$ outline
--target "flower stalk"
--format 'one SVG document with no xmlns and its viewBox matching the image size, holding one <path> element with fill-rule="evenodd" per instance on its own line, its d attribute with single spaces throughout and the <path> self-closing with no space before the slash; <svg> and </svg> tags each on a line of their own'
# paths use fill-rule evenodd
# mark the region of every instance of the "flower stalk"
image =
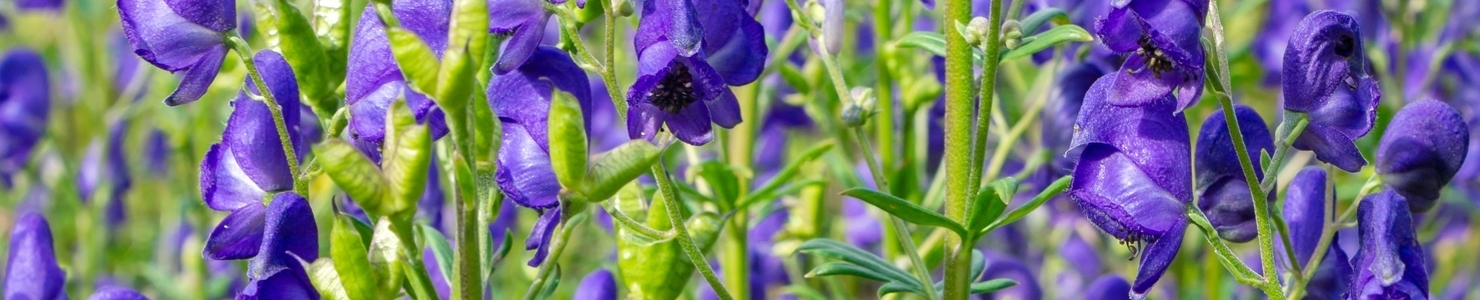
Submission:
<svg viewBox="0 0 1480 300">
<path fill-rule="evenodd" d="M 299 173 L 298 162 L 298 156 L 292 144 L 284 118 L 282 108 L 268 88 L 262 76 L 253 59 L 254 53 L 248 43 L 234 32 L 226 35 L 226 43 L 238 56 L 249 72 L 249 76 L 270 112 L 276 129 L 277 134 L 287 158 L 288 167 L 293 175 L 294 191 L 301 195 L 308 195 L 307 183 Z"/>
</svg>

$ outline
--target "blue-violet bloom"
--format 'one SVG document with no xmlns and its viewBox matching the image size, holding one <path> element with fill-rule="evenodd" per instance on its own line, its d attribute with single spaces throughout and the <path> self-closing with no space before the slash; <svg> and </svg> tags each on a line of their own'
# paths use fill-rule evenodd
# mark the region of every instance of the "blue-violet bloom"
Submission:
<svg viewBox="0 0 1480 300">
<path fill-rule="evenodd" d="M 392 55 L 386 33 L 373 7 L 367 7 L 362 14 L 350 47 L 345 86 L 346 104 L 350 106 L 350 123 L 348 127 L 352 142 L 375 162 L 381 161 L 380 147 L 385 137 L 385 119 L 391 103 L 403 97 L 419 124 L 429 124 L 434 139 L 440 138 L 448 133 L 443 113 L 429 97 L 411 89 Z M 451 10 L 451 1 L 426 1 L 396 0 L 392 12 L 398 18 L 401 26 L 419 37 L 440 57 L 447 44 Z"/>
<path fill-rule="evenodd" d="M 1084 294 L 1084 299 L 1089 300 L 1106 300 L 1129 299 L 1130 293 L 1130 285 L 1122 278 L 1116 275 L 1108 274 L 1100 277 L 1092 283 Z"/>
<path fill-rule="evenodd" d="M 27 212 L 22 214 L 15 224 L 9 237 L 9 249 L 4 280 L 4 294 L 6 299 L 67 299 L 64 289 L 66 276 L 57 263 L 53 243 L 53 237 L 47 220 L 37 212 Z"/>
<path fill-rule="evenodd" d="M 614 300 L 618 298 L 618 291 L 613 273 L 605 269 L 597 269 L 583 278 L 576 290 L 572 300 Z"/>
<path fill-rule="evenodd" d="M 1130 0 L 1112 2 L 1110 13 L 1095 23 L 1095 35 L 1113 52 L 1129 55 L 1120 70 L 1122 74 L 1112 83 L 1114 88 L 1110 89 L 1109 101 L 1117 105 L 1142 105 L 1175 95 L 1176 106 L 1173 112 L 1179 112 L 1193 105 L 1202 95 L 1205 56 L 1200 40 L 1202 27 L 1209 8 L 1209 0 Z"/>
<path fill-rule="evenodd" d="M 552 11 L 546 8 L 547 5 L 560 5 L 568 0 L 488 0 L 487 4 L 489 8 L 489 34 L 508 36 L 508 40 L 502 48 L 500 55 L 493 68 L 495 74 L 505 74 L 524 64 L 535 52 L 537 47 L 541 45 Z M 576 0 L 578 7 L 584 8 L 586 0 Z"/>
<path fill-rule="evenodd" d="M 0 129 L 0 170 L 0 187 L 8 188 L 12 185 L 10 177 L 14 174 L 23 170 L 30 159 L 31 153 L 46 129 L 51 97 L 48 75 L 44 60 L 39 53 L 24 47 L 17 47 L 7 51 L 0 63 Z"/>
<path fill-rule="evenodd" d="M 230 0 L 116 0 L 124 33 L 132 47 L 135 54 L 159 68 L 175 73 L 184 71 L 182 80 L 176 90 L 163 101 L 168 105 L 174 106 L 196 101 L 206 92 L 219 71 L 229 48 L 226 44 L 226 39 L 237 26 L 235 2 Z"/>
<path fill-rule="evenodd" d="M 1360 247 L 1352 261 L 1356 276 L 1347 292 L 1346 299 L 1424 299 L 1428 297 L 1429 282 L 1423 250 L 1416 237 L 1415 225 L 1406 200 L 1395 191 L 1385 190 L 1379 193 L 1367 196 L 1359 205 L 1357 217 Z"/>
<path fill-rule="evenodd" d="M 1298 264 L 1303 268 L 1309 265 L 1325 225 L 1328 177 L 1326 171 L 1320 167 L 1310 166 L 1300 171 L 1290 183 L 1286 193 L 1283 213 L 1289 228 L 1289 235 Z M 1352 279 L 1353 271 L 1346 252 L 1338 246 L 1340 238 L 1339 234 L 1333 234 L 1321 262 L 1316 266 L 1316 270 L 1307 282 L 1305 299 L 1316 300 L 1332 300 L 1341 299 Z"/>
<path fill-rule="evenodd" d="M 1231 139 L 1224 112 L 1221 108 L 1205 120 L 1200 130 L 1195 153 L 1196 186 L 1198 195 L 1198 207 L 1207 214 L 1208 219 L 1223 239 L 1239 243 L 1248 242 L 1257 236 L 1253 199 L 1244 176 L 1243 168 Z M 1261 116 L 1249 106 L 1235 105 L 1234 115 L 1243 136 L 1247 152 L 1251 157 L 1254 166 L 1261 166 L 1261 159 L 1258 155 L 1262 152 L 1272 153 L 1274 149 L 1272 137 Z M 1263 170 L 1255 167 L 1256 180 L 1264 180 Z M 1270 202 L 1274 199 L 1272 190 L 1265 199 Z"/>
<path fill-rule="evenodd" d="M 1347 14 L 1326 10 L 1307 15 L 1300 23 L 1285 50 L 1282 74 L 1285 110 L 1309 115 L 1309 124 L 1292 145 L 1296 149 L 1315 152 L 1316 158 L 1348 172 L 1356 172 L 1367 163 L 1352 141 L 1367 135 L 1373 125 L 1381 93 L 1375 80 L 1366 73 L 1366 62 L 1360 29 L 1355 18 Z"/>
<path fill-rule="evenodd" d="M 313 213 L 306 199 L 292 192 L 284 192 L 276 195 L 267 207 L 262 239 L 258 255 L 250 260 L 248 276 L 251 280 L 237 297 L 239 299 L 318 299 L 320 295 L 313 286 L 305 269 L 306 263 L 316 260 L 319 254 L 317 229 Z"/>
<path fill-rule="evenodd" d="M 1460 113 L 1446 103 L 1432 100 L 1424 100 L 1407 105 L 1394 116 L 1376 151 L 1376 171 L 1381 177 L 1383 185 L 1403 196 L 1407 200 L 1411 213 L 1425 213 L 1435 206 L 1442 190 L 1454 177 L 1466 159 L 1470 139 L 1469 129 Z"/>
</svg>

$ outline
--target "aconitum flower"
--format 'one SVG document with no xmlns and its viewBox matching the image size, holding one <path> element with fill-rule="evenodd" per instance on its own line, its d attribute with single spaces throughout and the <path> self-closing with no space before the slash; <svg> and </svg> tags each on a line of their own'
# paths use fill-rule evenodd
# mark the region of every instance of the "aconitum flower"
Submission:
<svg viewBox="0 0 1480 300">
<path fill-rule="evenodd" d="M 0 187 L 8 188 L 12 185 L 10 176 L 24 169 L 31 156 L 31 152 L 39 141 L 46 128 L 51 96 L 47 70 L 43 58 L 36 51 L 23 47 L 17 47 L 7 51 L 0 63 L 0 128 L 5 128 L 0 133 Z"/>
<path fill-rule="evenodd" d="M 1442 189 L 1452 180 L 1466 158 L 1469 140 L 1469 129 L 1460 113 L 1445 103 L 1432 100 L 1424 100 L 1407 105 L 1394 116 L 1379 145 L 1376 155 L 1376 172 L 1381 175 L 1383 185 L 1403 196 L 1407 201 L 1412 212 L 1423 213 L 1434 207 Z"/>
<path fill-rule="evenodd" d="M 108 136 L 105 145 L 100 145 L 95 141 L 86 151 L 78 173 L 77 184 L 79 196 L 85 204 L 94 198 L 94 193 L 106 183 L 108 188 L 107 195 L 109 201 L 107 206 L 106 217 L 108 224 L 115 225 L 123 221 L 125 211 L 123 203 L 124 197 L 133 183 L 128 171 L 128 162 L 123 151 L 124 135 L 127 130 L 127 122 L 123 120 L 117 120 L 109 123 Z M 106 147 L 106 158 L 103 153 Z"/>
<path fill-rule="evenodd" d="M 200 166 L 200 188 L 204 202 L 213 210 L 231 212 L 210 235 L 203 253 L 206 258 L 221 260 L 249 258 L 255 256 L 262 241 L 263 225 L 267 208 L 262 201 L 268 194 L 290 190 L 294 187 L 293 172 L 287 167 L 287 157 L 283 150 L 271 115 L 265 103 L 250 99 L 243 91 L 232 103 L 235 107 L 224 131 L 222 141 L 211 146 Z M 266 51 L 258 53 L 255 59 L 264 79 L 279 105 L 285 107 L 282 112 L 286 124 L 298 124 L 298 92 L 295 79 L 287 62 L 276 52 Z M 307 153 L 297 126 L 289 125 L 288 136 L 299 153 Z M 256 91 L 249 80 L 247 91 Z"/>
<path fill-rule="evenodd" d="M 1265 74 L 1263 83 L 1271 85 L 1281 83 L 1281 73 L 1283 69 L 1284 55 L 1290 37 L 1295 31 L 1300 19 L 1311 12 L 1310 4 L 1303 0 L 1294 1 L 1273 1 L 1269 3 L 1269 9 L 1260 30 L 1259 38 L 1255 40 L 1250 50 L 1259 64 L 1264 70 Z"/>
<path fill-rule="evenodd" d="M 1327 179 L 1327 173 L 1323 168 L 1311 166 L 1301 170 L 1291 182 L 1286 192 L 1283 213 L 1289 228 L 1289 234 L 1298 265 L 1305 268 L 1315 252 L 1317 244 L 1324 229 L 1327 211 L 1325 211 Z M 1338 245 L 1340 235 L 1333 235 L 1327 249 L 1313 276 L 1307 282 L 1305 299 L 1319 300 L 1324 299 L 1340 299 L 1351 282 L 1353 272 L 1346 253 Z"/>
<path fill-rule="evenodd" d="M 15 224 L 9 237 L 9 249 L 4 280 L 5 299 L 66 299 L 64 288 L 66 277 L 58 265 L 53 247 L 53 237 L 47 220 L 41 215 L 35 212 L 27 212 L 22 214 Z"/>
<path fill-rule="evenodd" d="M 306 199 L 292 192 L 284 192 L 276 195 L 266 209 L 266 216 L 263 227 L 260 248 L 257 255 L 250 260 L 248 276 L 251 280 L 240 294 L 237 299 L 319 299 L 319 293 L 314 289 L 302 262 L 311 262 L 318 258 L 318 232 L 312 211 Z"/>
<path fill-rule="evenodd" d="M 1400 194 L 1390 189 L 1363 198 L 1358 209 L 1358 227 L 1361 246 L 1352 261 L 1356 276 L 1348 291 L 1347 299 L 1424 299 L 1428 297 L 1429 282 L 1423 250 L 1416 238 L 1415 225 L 1409 211 L 1410 206 Z"/>
<path fill-rule="evenodd" d="M 419 124 L 428 124 L 435 140 L 448 133 L 443 113 L 429 97 L 411 89 L 392 55 L 385 30 L 373 7 L 367 7 L 362 14 L 350 47 L 345 88 L 346 104 L 350 106 L 350 123 L 348 127 L 352 142 L 373 161 L 379 162 L 381 157 L 381 144 L 384 140 L 387 110 L 393 101 L 404 98 Z M 451 1 L 422 1 L 398 0 L 393 3 L 393 13 L 400 21 L 400 26 L 420 37 L 439 57 L 446 47 L 451 10 Z"/>
<path fill-rule="evenodd" d="M 205 93 L 219 71 L 229 47 L 225 44 L 226 38 L 237 25 L 235 2 L 230 0 L 163 1 L 159 0 L 118 0 L 117 4 L 124 33 L 132 47 L 135 54 L 159 68 L 175 73 L 184 71 L 183 78 L 176 90 L 164 100 L 167 105 L 175 106 L 196 101 Z"/>
<path fill-rule="evenodd" d="M 64 4 L 64 0 L 17 0 L 13 2 L 17 9 L 21 11 L 42 10 L 52 11 L 54 12 L 62 10 Z"/>
<path fill-rule="evenodd" d="M 737 100 L 727 85 L 743 85 L 757 80 L 767 55 L 763 29 L 739 0 L 705 1 L 696 6 L 689 0 L 644 0 L 634 44 L 639 58 L 639 75 L 628 94 L 628 132 L 630 137 L 653 140 L 664 125 L 680 140 L 693 145 L 704 145 L 712 139 L 712 123 L 730 129 L 742 121 Z"/>
<path fill-rule="evenodd" d="M 125 287 L 112 286 L 99 289 L 88 298 L 90 300 L 146 300 L 149 299 L 136 291 Z"/>
<path fill-rule="evenodd" d="M 597 269 L 584 277 L 577 288 L 572 300 L 613 300 L 617 299 L 618 291 L 614 277 L 611 272 L 605 269 Z"/>
<path fill-rule="evenodd" d="M 590 87 L 585 74 L 564 51 L 542 45 L 524 64 L 509 73 L 493 76 L 486 91 L 489 104 L 502 122 L 503 133 L 497 171 L 495 175 L 497 183 L 508 199 L 521 206 L 541 211 L 542 215 L 536 223 L 526 244 L 526 249 L 539 249 L 528 265 L 535 266 L 543 262 L 548 251 L 550 238 L 561 217 L 558 194 L 561 188 L 552 168 L 549 155 L 548 112 L 555 89 L 571 94 L 586 113 L 590 111 Z"/>
<path fill-rule="evenodd" d="M 493 69 L 495 73 L 500 75 L 508 73 L 523 64 L 533 55 L 545 36 L 545 29 L 553 12 L 545 7 L 549 5 L 558 5 L 564 3 L 568 0 L 488 0 L 489 14 L 489 33 L 497 35 L 508 36 L 508 40 L 503 47 Z M 577 6 L 583 8 L 586 0 L 577 0 Z"/>
<path fill-rule="evenodd" d="M 1314 152 L 1318 160 L 1332 164 L 1347 172 L 1356 172 L 1367 163 L 1352 141 L 1367 135 L 1373 125 L 1381 93 L 1375 80 L 1367 75 L 1361 32 L 1356 19 L 1347 14 L 1326 10 L 1307 15 L 1300 23 L 1285 50 L 1282 74 L 1284 102 L 1286 111 L 1308 114 L 1309 123 L 1304 131 L 1293 143 L 1294 148 Z"/>
<path fill-rule="evenodd" d="M 1112 2 L 1110 13 L 1095 23 L 1095 34 L 1113 52 L 1130 55 L 1121 67 L 1121 74 L 1111 87 L 1109 98 L 1112 103 L 1119 105 L 1144 105 L 1175 94 L 1176 106 L 1173 112 L 1179 112 L 1193 105 L 1202 94 L 1205 55 L 1200 42 L 1200 35 L 1209 7 L 1209 0 L 1131 0 Z"/>
<path fill-rule="evenodd" d="M 1086 94 L 1093 83 L 1106 74 L 1107 70 L 1097 64 L 1088 62 L 1081 62 L 1069 67 L 1057 75 L 1053 86 L 1050 91 L 1048 102 L 1042 111 L 1042 146 L 1050 151 L 1061 152 L 1067 150 L 1073 139 L 1074 132 L 1073 128 Z M 1063 175 L 1073 168 L 1074 160 L 1063 157 L 1055 157 L 1051 163 L 1047 164 L 1048 174 L 1048 180 L 1055 180 Z"/>
<path fill-rule="evenodd" d="M 979 276 L 983 280 L 1006 278 L 1018 283 L 1014 286 L 983 295 L 985 299 L 1042 299 L 1043 292 L 1038 284 L 1034 272 L 1025 264 L 1014 258 L 1001 255 L 989 255 L 983 273 Z"/>
<path fill-rule="evenodd" d="M 1109 99 L 1118 77 L 1129 75 L 1112 73 L 1095 82 L 1088 92 L 1076 125 L 1077 131 L 1069 154 L 1079 159 L 1073 172 L 1074 178 L 1068 192 L 1091 222 L 1132 249 L 1132 253 L 1139 253 L 1141 261 L 1132 291 L 1144 295 L 1164 273 L 1179 250 L 1187 222 L 1185 211 L 1192 198 L 1191 150 L 1186 119 L 1175 111 L 1177 105 L 1170 95 L 1141 106 L 1116 106 Z"/>
<path fill-rule="evenodd" d="M 1130 294 L 1130 285 L 1122 278 L 1116 275 L 1102 275 L 1092 283 L 1084 294 L 1084 299 L 1089 300 L 1099 300 L 1128 299 Z"/>
<path fill-rule="evenodd" d="M 1224 111 L 1220 109 L 1212 114 L 1202 125 L 1196 146 L 1195 167 L 1199 209 L 1203 210 L 1221 238 L 1235 242 L 1248 242 L 1257 236 L 1253 202 L 1243 170 L 1230 136 L 1231 132 L 1224 116 Z M 1263 120 L 1258 113 L 1248 106 L 1236 105 L 1234 111 L 1235 117 L 1244 138 L 1246 149 L 1252 160 L 1254 166 L 1262 166 L 1259 156 L 1261 152 L 1272 153 L 1274 149 L 1272 137 Z M 1262 168 L 1254 167 L 1256 179 L 1263 180 L 1264 176 Z M 1273 201 L 1273 191 L 1265 200 Z"/>
</svg>

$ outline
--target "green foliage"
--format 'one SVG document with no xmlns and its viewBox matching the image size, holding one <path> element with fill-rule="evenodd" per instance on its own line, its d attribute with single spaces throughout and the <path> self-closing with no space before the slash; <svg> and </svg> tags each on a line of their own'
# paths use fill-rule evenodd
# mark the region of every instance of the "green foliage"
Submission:
<svg viewBox="0 0 1480 300">
<path fill-rule="evenodd" d="M 347 215 L 337 214 L 334 218 L 334 224 L 330 234 L 330 257 L 339 263 L 334 265 L 333 269 L 337 271 L 336 279 L 343 285 L 342 290 L 349 299 L 375 299 L 378 292 L 376 274 L 372 271 L 365 245 L 365 241 L 355 227 L 353 218 Z"/>
<path fill-rule="evenodd" d="M 583 116 L 580 105 L 573 96 L 562 92 L 556 92 L 552 98 L 548 113 L 548 132 L 550 164 L 558 180 L 564 189 L 578 191 L 583 190 L 583 180 L 586 176 L 588 159 L 588 147 Z"/>
<path fill-rule="evenodd" d="M 962 237 L 969 236 L 965 228 L 960 224 L 943 215 L 919 206 L 906 200 L 866 188 L 854 188 L 843 192 L 842 194 L 862 200 L 886 212 L 907 222 L 919 225 L 938 227 L 948 229 Z"/>
</svg>

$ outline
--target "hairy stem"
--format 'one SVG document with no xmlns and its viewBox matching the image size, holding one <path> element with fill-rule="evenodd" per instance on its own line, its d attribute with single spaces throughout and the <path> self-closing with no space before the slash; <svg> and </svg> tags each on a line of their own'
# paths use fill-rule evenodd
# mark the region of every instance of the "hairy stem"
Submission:
<svg viewBox="0 0 1480 300">
<path fill-rule="evenodd" d="M 283 109 L 270 91 L 253 59 L 254 54 L 248 43 L 235 33 L 227 34 L 226 42 L 237 54 L 249 72 L 249 76 L 256 87 L 258 93 L 263 99 L 272 117 L 283 150 L 285 154 L 290 171 L 293 175 L 294 191 L 300 195 L 308 196 L 307 182 L 298 174 L 298 156 L 292 143 L 284 118 Z"/>
<path fill-rule="evenodd" d="M 1221 96 L 1217 99 L 1223 108 L 1224 118 L 1244 173 L 1245 181 L 1252 196 L 1254 205 L 1258 243 L 1263 274 L 1275 274 L 1274 249 L 1273 251 L 1274 231 L 1266 195 L 1259 185 L 1254 166 L 1247 150 L 1243 136 L 1235 115 L 1231 99 L 1226 96 Z M 1279 282 L 1272 277 L 1266 277 L 1259 287 L 1272 299 L 1286 299 Z"/>
<path fill-rule="evenodd" d="M 664 163 L 660 161 L 654 164 L 651 170 L 667 207 L 668 216 L 677 235 L 678 243 L 689 259 L 692 264 L 696 267 L 718 297 L 723 300 L 734 300 L 731 294 L 709 264 L 701 250 L 695 243 L 689 233 L 681 211 L 683 206 L 678 200 L 678 194 L 669 176 Z"/>
<path fill-rule="evenodd" d="M 927 285 L 924 289 L 927 299 L 940 299 L 931 286 L 934 282 L 930 275 L 928 270 L 917 250 L 911 234 L 902 219 L 891 214 L 890 218 L 894 236 L 911 261 L 913 271 L 922 284 Z M 861 127 L 855 127 L 854 132 L 857 136 L 857 141 L 864 154 L 865 160 L 870 169 L 870 173 L 879 190 L 888 193 L 889 189 L 878 162 L 868 141 L 865 129 Z"/>
</svg>

